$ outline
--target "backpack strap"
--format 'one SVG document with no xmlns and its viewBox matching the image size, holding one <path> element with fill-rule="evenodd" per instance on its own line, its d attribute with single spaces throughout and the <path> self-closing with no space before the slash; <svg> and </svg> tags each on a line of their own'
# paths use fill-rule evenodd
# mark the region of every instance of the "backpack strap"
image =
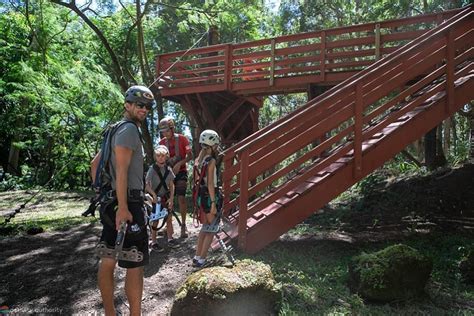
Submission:
<svg viewBox="0 0 474 316">
<path fill-rule="evenodd" d="M 199 179 L 199 184 L 202 186 L 207 186 L 205 182 L 204 181 L 204 177 L 206 176 L 208 168 L 209 162 L 213 159 L 214 159 L 211 155 L 204 160 L 202 165 L 200 174 Z"/>
<path fill-rule="evenodd" d="M 180 155 L 180 149 L 179 134 L 175 133 L 174 134 L 174 140 L 175 138 L 174 147 L 174 152 L 175 156 L 174 161 L 177 161 L 175 162 L 182 160 L 182 158 Z M 166 139 L 165 144 L 168 149 L 170 148 L 170 145 L 168 139 Z"/>
<path fill-rule="evenodd" d="M 122 120 L 110 126 L 105 130 L 103 134 L 103 138 L 101 146 L 101 155 L 98 167 L 96 171 L 96 175 L 94 184 L 94 188 L 102 190 L 104 185 L 106 181 L 111 181 L 111 175 L 115 170 L 108 170 L 113 168 L 110 162 L 111 154 L 113 149 L 112 146 L 112 138 L 119 128 L 126 124 L 133 124 L 136 128 L 141 142 L 143 145 L 143 138 L 135 122 L 126 120 Z"/>
<path fill-rule="evenodd" d="M 158 185 L 154 190 L 157 195 L 159 191 L 160 191 L 162 187 L 164 188 L 166 192 L 165 195 L 166 197 L 169 193 L 169 189 L 166 183 L 166 180 L 170 172 L 170 170 L 168 166 L 166 165 L 165 171 L 164 175 L 162 174 L 160 169 L 158 165 L 157 164 L 153 164 L 153 168 L 154 170 L 157 174 L 160 179 L 160 183 Z"/>
<path fill-rule="evenodd" d="M 180 149 L 179 134 L 174 133 L 175 141 L 175 151 L 176 161 L 178 161 L 182 160 L 182 158 L 180 154 Z"/>
</svg>

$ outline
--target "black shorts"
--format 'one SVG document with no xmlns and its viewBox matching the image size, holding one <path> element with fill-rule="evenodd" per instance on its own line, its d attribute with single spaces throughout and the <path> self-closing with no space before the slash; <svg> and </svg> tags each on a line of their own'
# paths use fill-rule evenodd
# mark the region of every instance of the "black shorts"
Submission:
<svg viewBox="0 0 474 316">
<path fill-rule="evenodd" d="M 133 217 L 133 223 L 128 225 L 129 227 L 135 224 L 141 229 L 137 232 L 130 232 L 130 227 L 126 234 L 123 246 L 123 249 L 128 249 L 134 246 L 138 249 L 137 250 L 143 253 L 143 260 L 140 262 L 132 262 L 119 260 L 118 265 L 123 268 L 134 268 L 143 266 L 149 264 L 148 234 L 145 219 L 145 214 L 143 208 L 143 202 L 128 202 L 128 207 Z M 100 240 L 101 242 L 105 242 L 109 247 L 114 248 L 117 235 L 117 231 L 114 226 L 110 226 L 110 222 L 115 224 L 115 215 L 117 203 L 116 201 L 106 208 L 104 212 L 101 212 L 101 221 L 103 224 L 103 228 Z M 104 215 L 108 217 L 107 220 L 104 220 Z"/>
<path fill-rule="evenodd" d="M 185 171 L 179 171 L 175 176 L 174 182 L 175 186 L 175 195 L 178 196 L 184 196 L 186 195 L 187 183 L 187 172 Z"/>
</svg>

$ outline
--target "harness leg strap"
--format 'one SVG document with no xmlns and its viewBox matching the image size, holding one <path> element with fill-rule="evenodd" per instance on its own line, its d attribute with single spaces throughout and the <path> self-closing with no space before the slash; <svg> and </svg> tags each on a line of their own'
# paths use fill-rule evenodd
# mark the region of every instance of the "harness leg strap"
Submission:
<svg viewBox="0 0 474 316">
<path fill-rule="evenodd" d="M 128 225 L 125 221 L 121 225 L 117 235 L 114 248 L 111 248 L 104 242 L 99 243 L 96 248 L 96 254 L 101 258 L 110 258 L 116 260 L 128 261 L 135 262 L 141 262 L 143 259 L 143 252 L 138 251 L 136 247 L 132 247 L 129 249 L 123 249 L 123 246 Z"/>
</svg>

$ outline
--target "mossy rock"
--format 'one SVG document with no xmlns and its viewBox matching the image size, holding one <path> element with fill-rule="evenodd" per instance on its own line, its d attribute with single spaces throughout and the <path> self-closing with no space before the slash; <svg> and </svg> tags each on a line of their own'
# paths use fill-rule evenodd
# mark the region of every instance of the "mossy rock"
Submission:
<svg viewBox="0 0 474 316">
<path fill-rule="evenodd" d="M 470 284 L 474 284 L 474 249 L 469 249 L 467 253 L 461 260 L 459 263 L 459 267 L 463 283 L 464 282 Z"/>
<path fill-rule="evenodd" d="M 352 291 L 357 293 L 364 299 L 369 301 L 386 302 L 405 300 L 419 296 L 424 293 L 424 289 L 432 271 L 432 261 L 422 255 L 415 249 L 402 244 L 398 244 L 386 248 L 378 252 L 370 254 L 362 254 L 352 259 L 349 265 L 349 286 Z"/>
<path fill-rule="evenodd" d="M 190 275 L 177 292 L 170 315 L 269 315 L 276 315 L 281 299 L 281 290 L 275 281 L 269 265 L 249 260 L 243 260 L 236 263 L 232 268 L 222 267 L 212 267 L 203 269 Z"/>
</svg>

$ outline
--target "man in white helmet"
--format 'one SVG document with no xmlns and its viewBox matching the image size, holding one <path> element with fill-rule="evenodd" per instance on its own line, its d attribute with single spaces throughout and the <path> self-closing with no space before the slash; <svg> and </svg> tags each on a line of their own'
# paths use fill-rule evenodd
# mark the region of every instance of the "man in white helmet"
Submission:
<svg viewBox="0 0 474 316">
<path fill-rule="evenodd" d="M 167 147 L 169 151 L 170 156 L 169 160 L 175 175 L 174 185 L 175 183 L 175 195 L 177 196 L 178 204 L 181 216 L 182 227 L 181 228 L 181 238 L 184 238 L 188 237 L 186 225 L 187 203 L 186 204 L 187 175 L 187 170 L 186 163 L 193 159 L 190 143 L 187 137 L 181 134 L 175 133 L 175 124 L 173 119 L 169 117 L 166 117 L 159 121 L 159 129 L 162 136 L 160 140 L 159 144 Z"/>
<path fill-rule="evenodd" d="M 125 290 L 129 305 L 131 315 L 140 315 L 143 289 L 143 276 L 144 266 L 149 262 L 148 236 L 143 208 L 143 191 L 144 185 L 143 176 L 144 172 L 143 167 L 143 146 L 139 127 L 155 103 L 153 95 L 147 87 L 141 86 L 132 86 L 125 92 L 124 117 L 111 137 L 110 144 L 111 151 L 108 163 L 105 169 L 111 180 L 107 189 L 107 196 L 111 196 L 111 202 L 101 210 L 101 220 L 103 228 L 100 240 L 110 248 L 114 248 L 119 228 L 122 222 L 129 222 L 123 245 L 124 249 L 134 247 L 143 254 L 143 260 L 139 262 L 134 262 L 118 260 L 118 265 L 127 269 L 125 285 Z M 114 296 L 114 272 L 117 260 L 106 257 L 100 260 L 98 272 L 98 283 L 102 298 L 105 315 L 115 315 Z M 91 174 L 93 182 L 97 182 L 95 177 L 102 178 L 99 168 L 101 160 L 101 155 L 108 156 L 100 151 L 93 160 L 91 164 Z M 134 228 L 133 232 L 130 227 Z"/>
</svg>

